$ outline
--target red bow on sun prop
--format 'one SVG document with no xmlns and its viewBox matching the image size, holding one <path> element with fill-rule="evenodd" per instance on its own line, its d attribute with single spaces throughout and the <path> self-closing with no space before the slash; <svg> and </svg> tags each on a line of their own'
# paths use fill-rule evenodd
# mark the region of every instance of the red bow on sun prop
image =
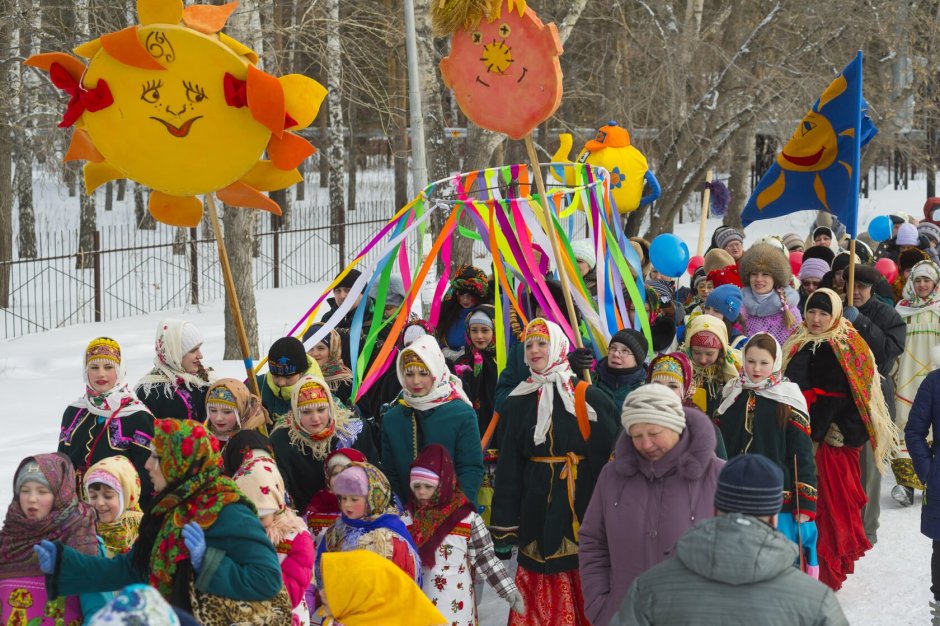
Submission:
<svg viewBox="0 0 940 626">
<path fill-rule="evenodd" d="M 248 106 L 248 81 L 240 79 L 229 73 L 225 73 L 224 78 L 223 86 L 226 103 L 230 106 L 237 108 L 242 108 Z M 289 128 L 297 125 L 297 123 L 289 114 L 285 112 L 284 120 L 284 128 Z"/>
<path fill-rule="evenodd" d="M 101 110 L 113 104 L 113 96 L 105 80 L 99 79 L 97 85 L 90 89 L 83 87 L 79 79 L 74 78 L 63 66 L 57 63 L 52 63 L 49 70 L 52 83 L 71 97 L 68 103 L 62 120 L 57 126 L 63 128 L 72 126 L 86 110 L 93 112 Z"/>
</svg>

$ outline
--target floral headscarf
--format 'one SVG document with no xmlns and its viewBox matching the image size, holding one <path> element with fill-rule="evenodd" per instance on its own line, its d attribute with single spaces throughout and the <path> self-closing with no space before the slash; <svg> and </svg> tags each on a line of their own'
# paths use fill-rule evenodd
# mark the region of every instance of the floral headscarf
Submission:
<svg viewBox="0 0 940 626">
<path fill-rule="evenodd" d="M 59 541 L 86 555 L 97 555 L 98 546 L 95 531 L 95 513 L 92 507 L 80 501 L 76 492 L 76 479 L 71 461 L 61 453 L 34 455 L 23 460 L 14 474 L 14 494 L 0 533 L 0 579 L 43 576 L 33 546 L 42 540 Z M 15 488 L 16 478 L 23 468 L 34 461 L 54 494 L 52 510 L 46 518 L 39 520 L 30 520 L 20 505 L 19 494 Z"/>
<path fill-rule="evenodd" d="M 444 302 L 451 299 L 462 293 L 467 293 L 475 296 L 478 300 L 483 298 L 487 288 L 488 283 L 488 279 L 485 272 L 471 265 L 463 265 L 458 267 L 454 276 L 451 280 L 449 288 L 444 297 Z"/>
<path fill-rule="evenodd" d="M 694 318 L 687 326 L 685 344 L 691 346 L 693 337 L 700 332 L 707 332 L 717 336 L 722 346 L 717 362 L 711 366 L 703 367 L 698 366 L 693 363 L 693 376 L 695 380 L 695 386 L 702 387 L 706 382 L 705 378 L 715 378 L 722 385 L 738 376 L 740 367 L 733 350 L 728 345 L 728 333 L 726 324 L 721 320 L 711 315 L 703 314 Z M 687 351 L 687 356 L 691 355 L 691 347 Z"/>
<path fill-rule="evenodd" d="M 91 466 L 84 476 L 85 500 L 91 500 L 88 496 L 88 487 L 94 484 L 103 484 L 117 491 L 122 501 L 122 510 L 114 521 L 109 523 L 97 522 L 97 532 L 104 541 L 107 549 L 113 555 L 127 553 L 137 539 L 140 522 L 143 516 L 140 506 L 141 482 L 137 471 L 128 458 L 119 455 L 103 459 Z"/>
<path fill-rule="evenodd" d="M 155 589 L 147 585 L 135 584 L 126 587 L 122 590 L 87 622 L 88 626 L 180 626 L 180 621 L 173 609 L 160 595 Z"/>
<path fill-rule="evenodd" d="M 342 360 L 342 339 L 340 335 L 335 329 L 331 329 L 321 341 L 329 350 L 326 361 L 319 365 L 324 380 L 329 384 L 331 391 L 335 392 L 342 383 L 352 380 L 353 376 L 351 371 Z M 311 336 L 324 324 L 314 324 L 308 332 Z"/>
<path fill-rule="evenodd" d="M 211 370 L 203 370 L 197 374 L 188 373 L 183 369 L 182 360 L 185 355 L 182 349 L 183 334 L 187 326 L 192 326 L 189 322 L 177 319 L 166 319 L 159 322 L 155 342 L 154 368 L 137 383 L 138 388 L 142 387 L 145 393 L 149 394 L 153 387 L 169 383 L 169 387 L 184 387 L 192 389 L 204 389 L 215 379 Z"/>
<path fill-rule="evenodd" d="M 266 423 L 270 421 L 267 411 L 263 406 L 259 397 L 252 394 L 246 385 L 235 378 L 224 378 L 216 381 L 209 388 L 206 395 L 206 405 L 219 404 L 226 406 L 235 410 L 237 423 L 234 431 L 222 434 L 226 439 L 235 435 L 239 430 L 255 430 L 262 427 Z M 215 435 L 214 426 L 209 419 L 207 424 Z"/>
<path fill-rule="evenodd" d="M 928 310 L 932 310 L 940 315 L 940 274 L 940 269 L 932 260 L 919 261 L 914 265 L 902 291 L 902 300 L 896 305 L 896 309 L 901 316 L 906 318 Z M 918 297 L 914 288 L 914 280 L 918 277 L 927 277 L 933 281 L 935 286 L 933 292 L 925 298 Z"/>
<path fill-rule="evenodd" d="M 113 339 L 106 337 L 98 337 L 89 343 L 84 353 L 82 366 L 85 385 L 85 394 L 70 404 L 70 406 L 86 410 L 92 414 L 108 418 L 125 416 L 142 411 L 149 414 L 150 410 L 138 398 L 126 381 L 126 369 L 122 359 L 120 345 Z M 99 361 L 107 361 L 113 363 L 117 369 L 117 379 L 115 385 L 107 392 L 98 392 L 93 389 L 88 377 L 88 364 Z"/>
<path fill-rule="evenodd" d="M 567 360 L 569 345 L 568 340 L 558 325 L 543 318 L 535 318 L 529 322 L 525 332 L 525 343 L 534 338 L 540 338 L 548 341 L 548 365 L 540 372 L 533 371 L 526 355 L 526 364 L 530 366 L 529 378 L 518 384 L 509 396 L 519 396 L 537 392 L 537 415 L 533 438 L 535 444 L 539 445 L 545 442 L 548 430 L 551 424 L 555 393 L 559 395 L 565 408 L 571 415 L 575 415 L 574 388 L 572 381 L 573 374 Z M 596 411 L 588 404 L 587 411 L 589 421 L 597 421 Z"/>
<path fill-rule="evenodd" d="M 274 460 L 264 457 L 260 457 L 243 465 L 234 476 L 234 480 L 239 489 L 254 503 L 260 517 L 270 514 L 274 515 L 274 522 L 266 528 L 266 532 L 273 545 L 277 546 L 293 534 L 306 531 L 306 526 L 293 510 L 287 507 L 285 495 L 286 491 L 283 479 Z"/>
<path fill-rule="evenodd" d="M 403 388 L 402 397 L 405 404 L 419 411 L 427 411 L 453 400 L 458 400 L 472 406 L 462 387 L 462 383 L 458 377 L 451 373 L 447 366 L 442 352 L 435 338 L 427 335 L 419 338 L 401 351 L 397 358 L 396 369 L 399 382 Z M 406 362 L 413 362 L 415 357 L 421 362 L 434 379 L 433 386 L 427 395 L 415 396 L 408 391 L 405 382 L 405 376 Z"/>
<path fill-rule="evenodd" d="M 291 410 L 277 428 L 288 428 L 291 444 L 300 451 L 311 454 L 313 458 L 319 461 L 325 460 L 331 449 L 334 438 L 338 440 L 337 447 L 352 447 L 363 427 L 361 420 L 355 419 L 349 409 L 337 405 L 326 381 L 319 377 L 308 373 L 300 378 L 293 388 L 291 399 Z M 303 428 L 300 419 L 300 406 L 303 402 L 303 398 L 312 393 L 324 397 L 329 406 L 331 421 L 325 429 L 316 435 L 311 434 Z"/>
<path fill-rule="evenodd" d="M 408 506 L 413 520 L 410 530 L 424 566 L 429 568 L 434 566 L 436 560 L 435 553 L 450 531 L 474 509 L 458 486 L 452 459 L 446 448 L 438 443 L 426 446 L 411 464 L 411 468 L 423 468 L 432 472 L 439 477 L 439 483 L 433 496 L 427 504 L 420 505 L 413 496 Z"/>
<path fill-rule="evenodd" d="M 768 333 L 757 333 L 748 340 L 743 350 L 745 361 L 748 348 L 759 338 L 766 338 L 772 341 L 775 347 L 773 368 L 771 374 L 760 382 L 753 383 L 743 366 L 738 377 L 728 382 L 723 390 L 723 399 L 716 412 L 716 416 L 722 414 L 731 407 L 737 398 L 743 391 L 747 390 L 776 402 L 788 405 L 804 414 L 809 415 L 806 400 L 798 385 L 785 378 L 783 374 L 783 350 L 775 338 Z"/>
<path fill-rule="evenodd" d="M 212 527 L 223 507 L 240 501 L 254 511 L 254 506 L 239 490 L 233 480 L 223 475 L 218 442 L 199 421 L 171 419 L 156 419 L 152 446 L 167 484 L 141 522 L 141 541 L 134 553 L 134 565 L 138 571 L 149 572 L 149 582 L 169 601 L 186 609 L 188 605 L 188 580 L 183 581 L 185 589 L 174 585 L 180 563 L 189 561 L 189 554 L 182 537 L 182 528 L 189 522 L 194 521 L 204 529 Z"/>
</svg>

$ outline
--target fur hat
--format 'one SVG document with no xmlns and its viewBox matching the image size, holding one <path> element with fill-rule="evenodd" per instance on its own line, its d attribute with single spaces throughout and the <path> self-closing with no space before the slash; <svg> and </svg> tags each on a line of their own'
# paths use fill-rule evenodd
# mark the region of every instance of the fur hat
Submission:
<svg viewBox="0 0 940 626">
<path fill-rule="evenodd" d="M 868 265 L 857 265 L 855 268 L 855 273 L 854 278 L 856 283 L 867 285 L 873 285 L 881 280 L 882 276 L 878 270 L 874 266 Z"/>
<path fill-rule="evenodd" d="M 703 269 L 707 275 L 713 271 L 720 270 L 735 264 L 734 258 L 721 248 L 716 248 L 706 253 L 703 260 Z"/>
<path fill-rule="evenodd" d="M 787 286 L 792 275 L 792 271 L 788 259 L 780 249 L 769 244 L 758 243 L 747 250 L 741 259 L 740 268 L 741 283 L 748 286 L 750 274 L 757 272 L 766 272 L 773 277 L 775 289 Z"/>
<path fill-rule="evenodd" d="M 835 257 L 835 254 L 831 248 L 824 246 L 817 246 L 813 245 L 805 249 L 803 253 L 803 262 L 805 263 L 808 259 L 815 258 L 821 259 L 826 262 L 826 263 L 830 268 Z"/>
<path fill-rule="evenodd" d="M 927 253 L 918 248 L 911 247 L 899 254 L 897 264 L 899 272 L 902 272 L 907 269 L 910 269 L 919 262 L 928 259 Z"/>
</svg>

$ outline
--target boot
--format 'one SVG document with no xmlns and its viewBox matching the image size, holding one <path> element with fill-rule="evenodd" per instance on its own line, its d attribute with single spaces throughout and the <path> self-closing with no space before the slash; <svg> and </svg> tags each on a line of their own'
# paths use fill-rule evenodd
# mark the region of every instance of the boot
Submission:
<svg viewBox="0 0 940 626">
<path fill-rule="evenodd" d="M 914 488 L 902 485 L 897 485 L 892 488 L 891 495 L 894 500 L 902 507 L 907 507 L 912 505 L 914 500 Z"/>
</svg>

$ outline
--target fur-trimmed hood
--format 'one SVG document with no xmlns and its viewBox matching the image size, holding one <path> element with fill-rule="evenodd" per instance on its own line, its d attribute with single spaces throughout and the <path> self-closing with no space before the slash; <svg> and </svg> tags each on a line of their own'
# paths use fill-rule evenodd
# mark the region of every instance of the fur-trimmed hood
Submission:
<svg viewBox="0 0 940 626">
<path fill-rule="evenodd" d="M 657 479 L 677 471 L 682 478 L 688 481 L 695 481 L 701 478 L 715 457 L 716 435 L 714 426 L 709 418 L 697 408 L 683 406 L 687 425 L 676 446 L 659 461 L 651 462 L 641 457 L 633 445 L 628 433 L 623 432 L 616 442 L 614 463 L 617 473 L 624 477 L 629 477 L 641 473 L 648 479 Z"/>
<path fill-rule="evenodd" d="M 773 278 L 775 288 L 785 287 L 789 285 L 792 273 L 788 258 L 784 255 L 780 249 L 770 244 L 758 243 L 749 248 L 742 257 L 740 264 L 740 275 L 743 286 L 749 285 L 749 275 L 757 271 L 769 273 Z"/>
</svg>

